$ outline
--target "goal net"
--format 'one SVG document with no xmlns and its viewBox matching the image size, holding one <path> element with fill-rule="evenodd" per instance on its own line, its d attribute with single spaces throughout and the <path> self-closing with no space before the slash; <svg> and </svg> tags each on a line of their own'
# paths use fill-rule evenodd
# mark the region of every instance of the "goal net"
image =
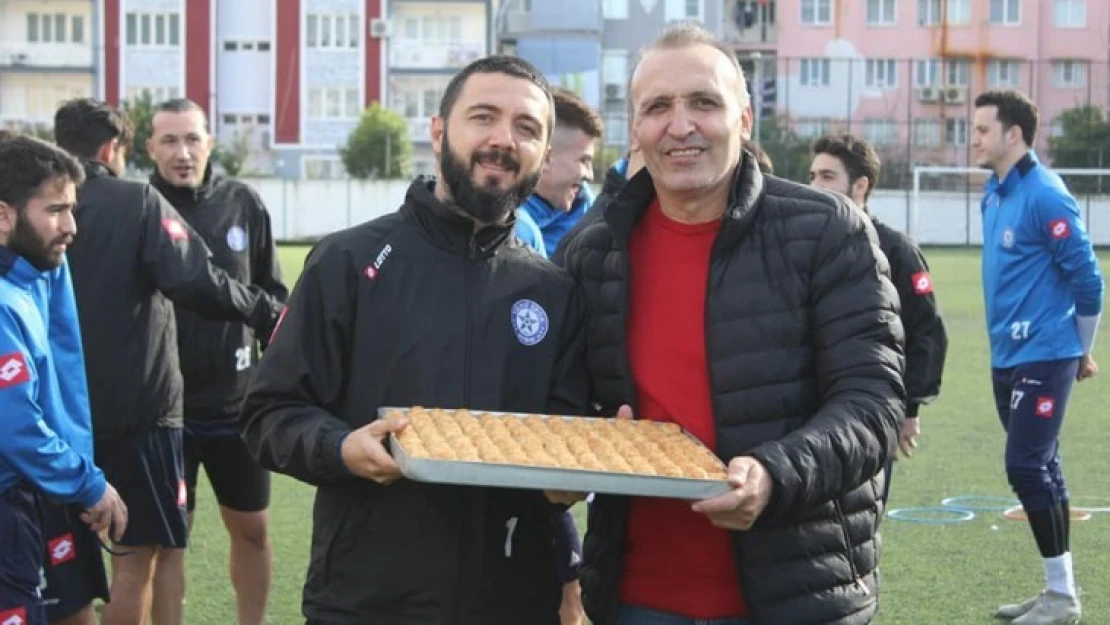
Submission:
<svg viewBox="0 0 1110 625">
<path fill-rule="evenodd" d="M 980 203 L 990 171 L 976 167 L 922 165 L 913 167 L 913 184 L 904 213 L 905 231 L 921 245 L 982 245 L 982 237 Z M 1076 200 L 1093 242 L 1097 245 L 1110 245 L 1110 169 L 1096 168 L 1061 168 L 1052 170 L 1062 178 Z"/>
</svg>

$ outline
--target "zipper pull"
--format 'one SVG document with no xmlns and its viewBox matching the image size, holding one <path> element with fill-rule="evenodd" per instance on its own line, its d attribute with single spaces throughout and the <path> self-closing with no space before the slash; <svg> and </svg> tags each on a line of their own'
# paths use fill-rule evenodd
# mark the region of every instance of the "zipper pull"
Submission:
<svg viewBox="0 0 1110 625">
<path fill-rule="evenodd" d="M 868 596 L 871 594 L 865 583 L 863 582 L 862 577 L 856 577 L 854 585 L 859 588 L 863 595 Z"/>
</svg>

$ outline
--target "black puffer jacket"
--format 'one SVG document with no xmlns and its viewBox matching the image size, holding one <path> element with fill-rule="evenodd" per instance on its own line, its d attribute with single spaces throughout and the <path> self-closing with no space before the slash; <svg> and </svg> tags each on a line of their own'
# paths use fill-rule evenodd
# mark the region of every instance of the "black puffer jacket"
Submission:
<svg viewBox="0 0 1110 625">
<path fill-rule="evenodd" d="M 719 455 L 724 459 L 750 454 L 762 462 L 774 480 L 774 496 L 752 530 L 733 534 L 740 577 L 752 622 L 760 625 L 859 624 L 870 622 L 877 610 L 881 476 L 876 477 L 893 450 L 905 411 L 903 339 L 898 300 L 872 226 L 864 214 L 830 195 L 759 173 L 751 156 L 745 155 L 734 180 L 729 209 L 712 253 L 707 304 L 706 337 Z M 649 173 L 641 171 L 606 208 L 605 218 L 587 227 L 567 250 L 567 267 L 585 289 L 589 311 L 587 344 L 594 408 L 611 415 L 623 403 L 635 404 L 636 395 L 630 371 L 626 338 L 630 235 L 655 194 Z M 599 496 L 590 509 L 581 580 L 588 614 L 596 625 L 612 624 L 618 600 L 627 515 L 627 499 Z"/>
</svg>

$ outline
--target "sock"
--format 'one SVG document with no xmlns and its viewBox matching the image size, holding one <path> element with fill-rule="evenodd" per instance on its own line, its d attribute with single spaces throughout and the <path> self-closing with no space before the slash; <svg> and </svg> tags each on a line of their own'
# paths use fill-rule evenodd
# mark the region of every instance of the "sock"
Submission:
<svg viewBox="0 0 1110 625">
<path fill-rule="evenodd" d="M 1046 583 L 1046 589 L 1059 593 L 1075 597 L 1076 592 L 1071 553 L 1067 552 L 1060 556 L 1043 559 Z"/>
</svg>

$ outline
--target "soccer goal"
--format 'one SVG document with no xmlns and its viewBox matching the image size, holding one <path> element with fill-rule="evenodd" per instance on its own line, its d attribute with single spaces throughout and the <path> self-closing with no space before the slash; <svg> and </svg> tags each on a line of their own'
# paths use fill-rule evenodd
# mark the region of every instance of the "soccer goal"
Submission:
<svg viewBox="0 0 1110 625">
<path fill-rule="evenodd" d="M 913 168 L 913 185 L 907 214 L 906 233 L 920 243 L 946 245 L 977 245 L 982 243 L 979 206 L 990 171 L 979 167 L 927 165 L 918 165 Z M 1110 168 L 1060 168 L 1051 170 L 1061 176 L 1069 189 L 1075 196 L 1093 242 L 1097 245 L 1110 245 Z"/>
</svg>

